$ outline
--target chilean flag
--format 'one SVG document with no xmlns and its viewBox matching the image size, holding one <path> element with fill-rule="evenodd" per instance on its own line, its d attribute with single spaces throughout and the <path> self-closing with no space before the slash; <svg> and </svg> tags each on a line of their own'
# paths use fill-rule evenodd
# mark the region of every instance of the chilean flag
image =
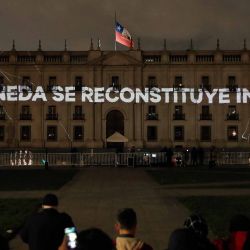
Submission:
<svg viewBox="0 0 250 250">
<path fill-rule="evenodd" d="M 116 23 L 115 31 L 116 33 L 116 42 L 117 42 L 125 46 L 132 48 L 134 47 L 134 43 L 132 37 L 126 28 L 125 28 L 120 24 L 117 22 Z"/>
</svg>

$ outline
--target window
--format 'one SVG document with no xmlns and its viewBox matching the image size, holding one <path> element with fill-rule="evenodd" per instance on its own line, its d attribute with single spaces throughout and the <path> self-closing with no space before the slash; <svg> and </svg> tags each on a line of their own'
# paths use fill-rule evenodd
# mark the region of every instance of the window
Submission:
<svg viewBox="0 0 250 250">
<path fill-rule="evenodd" d="M 2 106 L 0 106 L 0 115 L 5 114 L 4 107 Z"/>
<path fill-rule="evenodd" d="M 75 106 L 75 114 L 79 114 L 78 115 L 82 114 L 82 106 Z"/>
<path fill-rule="evenodd" d="M 30 114 L 30 106 L 22 106 L 22 114 Z"/>
<path fill-rule="evenodd" d="M 208 85 L 209 83 L 209 76 L 202 76 L 202 84 L 204 85 Z"/>
<path fill-rule="evenodd" d="M 77 91 L 81 91 L 82 89 L 82 85 L 83 81 L 81 76 L 76 76 L 75 79 L 75 90 Z"/>
<path fill-rule="evenodd" d="M 177 141 L 183 141 L 184 139 L 184 126 L 175 126 L 174 129 L 174 140 Z"/>
<path fill-rule="evenodd" d="M 201 89 L 209 91 L 211 90 L 211 86 L 209 80 L 209 76 L 202 76 L 201 81 Z"/>
<path fill-rule="evenodd" d="M 0 106 L 0 120 L 5 120 L 5 111 L 3 106 Z"/>
<path fill-rule="evenodd" d="M 48 106 L 48 112 L 46 116 L 46 119 L 49 120 L 56 120 L 58 119 L 58 115 L 56 110 L 56 106 Z"/>
<path fill-rule="evenodd" d="M 31 126 L 21 126 L 20 133 L 20 140 L 25 141 L 30 141 L 31 139 Z"/>
<path fill-rule="evenodd" d="M 54 87 L 55 88 L 56 88 L 57 80 L 56 76 L 50 76 L 49 78 L 48 89 L 46 90 L 51 91 L 52 91 Z"/>
<path fill-rule="evenodd" d="M 31 91 L 32 89 L 32 85 L 30 79 L 30 77 L 28 76 L 23 76 L 22 79 L 21 86 L 25 86 L 26 88 L 25 88 L 22 90 L 27 92 L 27 88 L 28 87 Z"/>
<path fill-rule="evenodd" d="M 236 126 L 228 126 L 227 131 L 227 135 L 228 141 L 238 141 L 238 127 Z"/>
<path fill-rule="evenodd" d="M 202 108 L 202 114 L 206 114 L 205 115 L 209 114 L 209 106 L 207 105 L 203 105 Z"/>
<path fill-rule="evenodd" d="M 176 105 L 175 108 L 173 116 L 174 121 L 175 120 L 185 120 L 185 114 L 183 112 L 183 106 L 179 105 Z"/>
<path fill-rule="evenodd" d="M 0 126 L 0 141 L 4 141 L 5 134 L 5 130 L 4 126 Z"/>
<path fill-rule="evenodd" d="M 0 92 L 2 92 L 4 88 L 4 77 L 2 76 L 0 76 Z"/>
<path fill-rule="evenodd" d="M 73 120 L 84 120 L 84 116 L 82 108 L 82 106 L 75 106 L 75 108 L 73 116 Z"/>
<path fill-rule="evenodd" d="M 31 120 L 32 117 L 30 111 L 30 106 L 22 106 L 20 117 L 21 120 Z"/>
<path fill-rule="evenodd" d="M 175 114 L 182 114 L 183 112 L 183 107 L 179 105 L 178 105 L 176 106 L 175 107 Z"/>
<path fill-rule="evenodd" d="M 212 120 L 212 114 L 210 114 L 209 107 L 208 105 L 202 105 L 202 111 L 200 115 L 200 120 Z"/>
<path fill-rule="evenodd" d="M 229 105 L 228 108 L 227 120 L 239 120 L 239 114 L 237 112 L 236 106 L 234 105 Z"/>
<path fill-rule="evenodd" d="M 181 88 L 183 87 L 183 77 L 181 76 L 175 76 L 174 88 L 178 88 L 176 89 Z"/>
<path fill-rule="evenodd" d="M 201 142 L 202 141 L 211 141 L 211 126 L 201 126 L 200 135 Z"/>
<path fill-rule="evenodd" d="M 22 84 L 26 85 L 30 84 L 30 77 L 28 76 L 23 76 L 22 79 Z"/>
<path fill-rule="evenodd" d="M 148 111 L 146 119 L 147 117 L 147 120 L 158 120 L 158 114 L 156 112 L 156 107 L 155 105 L 152 105 L 148 106 Z"/>
<path fill-rule="evenodd" d="M 111 86 L 109 87 L 112 87 L 114 91 L 118 91 L 122 88 L 121 87 L 119 83 L 119 76 L 112 76 L 111 79 Z"/>
<path fill-rule="evenodd" d="M 4 76 L 0 76 L 0 84 L 3 85 L 4 83 Z"/>
<path fill-rule="evenodd" d="M 56 141 L 57 139 L 57 126 L 47 126 L 47 140 L 50 141 Z"/>
<path fill-rule="evenodd" d="M 158 87 L 157 86 L 156 77 L 154 76 L 148 76 L 148 88 Z"/>
<path fill-rule="evenodd" d="M 156 106 L 152 105 L 148 106 L 148 112 L 149 114 L 153 114 L 156 113 Z"/>
<path fill-rule="evenodd" d="M 234 76 L 228 76 L 228 84 L 231 85 L 235 85 L 236 83 L 236 77 Z"/>
<path fill-rule="evenodd" d="M 49 79 L 49 85 L 53 85 L 52 86 L 56 85 L 57 80 L 56 77 L 57 76 L 50 76 Z"/>
<path fill-rule="evenodd" d="M 236 84 L 236 77 L 234 76 L 228 76 L 228 83 L 227 88 L 229 88 L 229 91 L 234 92 L 235 92 L 238 86 Z"/>
<path fill-rule="evenodd" d="M 150 141 L 156 141 L 157 139 L 157 127 L 155 126 L 148 126 L 147 129 L 147 140 Z"/>
<path fill-rule="evenodd" d="M 74 140 L 83 140 L 83 126 L 74 126 Z"/>
<path fill-rule="evenodd" d="M 48 106 L 48 114 L 56 114 L 56 106 Z"/>
</svg>

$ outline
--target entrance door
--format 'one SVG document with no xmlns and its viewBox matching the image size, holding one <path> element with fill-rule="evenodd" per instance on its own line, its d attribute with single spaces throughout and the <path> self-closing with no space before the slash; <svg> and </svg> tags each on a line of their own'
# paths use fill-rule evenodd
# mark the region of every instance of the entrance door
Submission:
<svg viewBox="0 0 250 250">
<path fill-rule="evenodd" d="M 118 132 L 123 135 L 124 135 L 124 117 L 122 113 L 120 111 L 116 110 L 112 110 L 107 114 L 106 121 L 106 138 L 107 138 L 116 132 Z M 110 148 L 114 148 L 119 151 L 123 151 L 122 150 L 124 146 L 124 143 L 115 143 L 107 142 L 107 147 Z"/>
</svg>

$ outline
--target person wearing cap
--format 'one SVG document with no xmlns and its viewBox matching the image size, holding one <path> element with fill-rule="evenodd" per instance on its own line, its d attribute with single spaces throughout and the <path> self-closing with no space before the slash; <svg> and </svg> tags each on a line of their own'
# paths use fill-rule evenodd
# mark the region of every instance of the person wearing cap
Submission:
<svg viewBox="0 0 250 250">
<path fill-rule="evenodd" d="M 63 244 L 64 240 L 64 232 L 65 228 L 70 227 L 74 227 L 73 221 L 69 215 L 65 213 L 59 213 L 57 209 L 58 205 L 58 199 L 56 195 L 52 194 L 47 194 L 43 199 L 42 203 L 42 207 L 40 211 L 32 215 L 26 222 L 20 232 L 20 237 L 25 243 L 29 245 L 29 250 L 57 250 Z"/>
<path fill-rule="evenodd" d="M 189 216 L 184 223 L 184 228 L 181 228 L 176 230 L 172 233 L 170 237 L 168 246 L 168 250 L 213 250 L 217 249 L 215 247 L 210 241 L 207 237 L 208 235 L 208 228 L 207 224 L 205 220 L 202 216 L 194 214 L 190 216 Z"/>
<path fill-rule="evenodd" d="M 117 217 L 117 221 L 115 225 L 115 228 L 118 234 L 115 244 L 116 244 L 116 249 L 119 250 L 153 250 L 153 248 L 152 247 L 136 237 L 137 221 L 137 216 L 135 211 L 131 208 L 126 208 L 119 211 Z"/>
</svg>

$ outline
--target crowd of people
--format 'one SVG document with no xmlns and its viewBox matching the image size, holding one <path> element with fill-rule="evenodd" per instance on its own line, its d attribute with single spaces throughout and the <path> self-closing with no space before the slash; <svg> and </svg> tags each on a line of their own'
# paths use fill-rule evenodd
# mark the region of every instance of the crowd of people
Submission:
<svg viewBox="0 0 250 250">
<path fill-rule="evenodd" d="M 20 237 L 30 250 L 68 250 L 72 249 L 81 250 L 152 250 L 154 248 L 136 236 L 137 228 L 137 215 L 133 208 L 125 208 L 118 211 L 116 219 L 115 230 L 117 234 L 116 239 L 111 239 L 105 232 L 98 228 L 90 228 L 76 233 L 75 226 L 71 217 L 67 214 L 58 212 L 58 199 L 56 195 L 52 194 L 47 194 L 43 199 L 41 208 L 27 219 L 20 231 Z M 205 220 L 201 215 L 193 214 L 187 218 L 182 226 L 170 235 L 169 242 L 165 249 L 172 250 L 250 250 L 250 219 L 243 215 L 237 215 L 231 219 L 228 235 L 229 236 L 223 239 L 210 240 L 208 237 L 208 226 Z M 8 242 L 2 237 L 0 237 L 0 250 L 9 250 Z"/>
</svg>

